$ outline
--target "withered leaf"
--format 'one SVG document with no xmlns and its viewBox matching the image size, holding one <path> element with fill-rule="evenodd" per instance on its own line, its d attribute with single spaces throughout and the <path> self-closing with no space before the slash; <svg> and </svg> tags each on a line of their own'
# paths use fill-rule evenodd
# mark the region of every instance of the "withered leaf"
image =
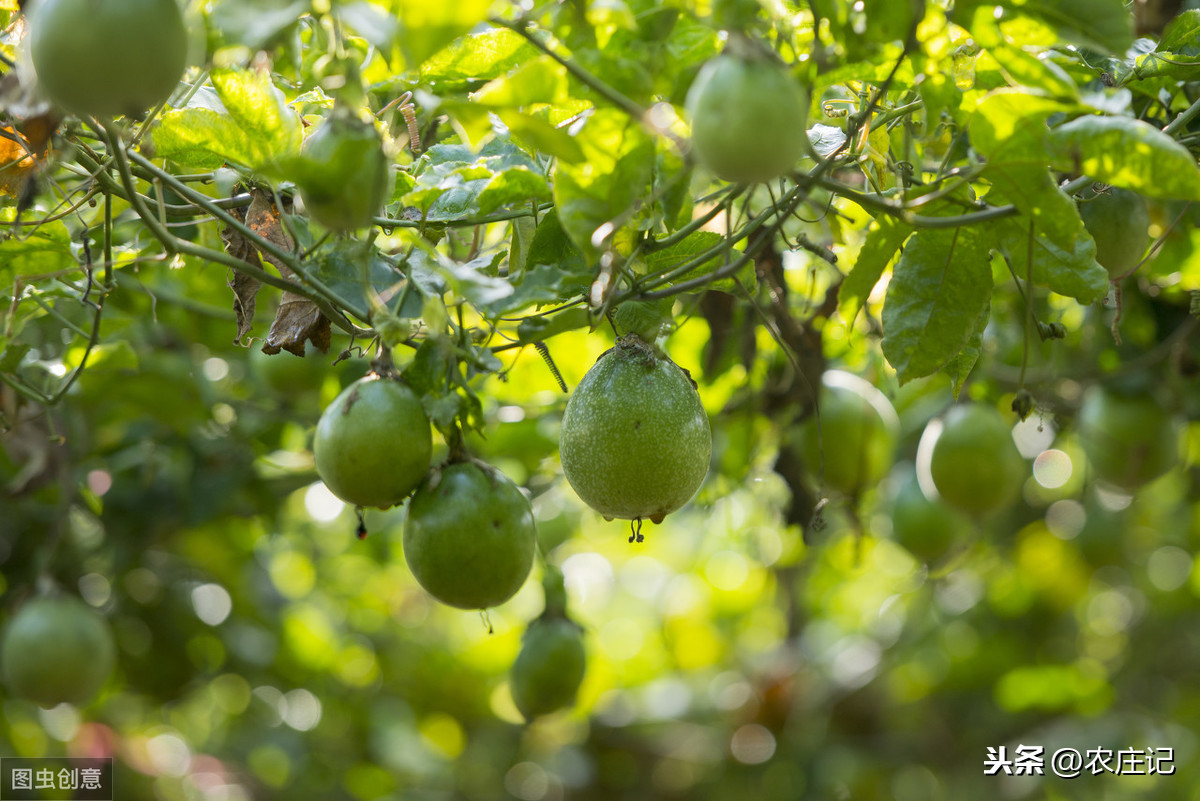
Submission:
<svg viewBox="0 0 1200 801">
<path fill-rule="evenodd" d="M 285 350 L 300 356 L 305 355 L 305 341 L 310 341 L 322 352 L 327 352 L 331 341 L 331 325 L 313 301 L 286 290 L 282 295 L 272 326 L 262 350 L 270 355 Z M 267 193 L 257 188 L 251 192 L 251 203 L 244 213 L 234 212 L 253 232 L 282 250 L 294 250 L 294 242 L 283 223 L 280 213 Z M 249 332 L 253 319 L 256 295 L 261 286 L 260 282 L 237 273 L 228 281 L 235 294 L 234 305 L 239 341 Z M 259 267 L 264 259 L 274 266 L 284 278 L 292 279 L 295 275 L 286 264 L 269 253 L 258 251 L 253 242 L 227 226 L 221 233 L 228 253 Z"/>
<path fill-rule="evenodd" d="M 256 305 L 256 297 L 262 283 L 257 279 L 240 272 L 234 272 L 227 281 L 235 296 L 233 305 L 235 313 L 237 329 L 235 344 L 240 344 L 242 339 L 248 334 L 252 326 Z"/>
<path fill-rule="evenodd" d="M 227 280 L 227 284 L 234 292 L 233 308 L 235 312 L 237 331 L 234 342 L 238 345 L 252 327 L 256 304 L 256 296 L 262 284 L 258 279 L 234 270 Z M 258 253 L 243 235 L 231 227 L 225 226 L 220 233 L 227 253 L 256 267 L 262 266 Z M 230 213 L 243 222 L 246 214 L 240 209 L 233 208 Z"/>
<path fill-rule="evenodd" d="M 305 342 L 309 339 L 320 352 L 328 352 L 331 337 L 330 324 L 314 302 L 289 291 L 284 291 L 263 350 L 267 353 L 275 353 L 283 349 L 300 356 L 305 355 Z M 246 224 L 257 234 L 281 249 L 290 251 L 294 249 L 294 241 L 283 224 L 280 212 L 265 192 L 256 188 L 252 193 L 252 201 L 246 213 Z M 293 278 L 294 274 L 286 264 L 268 253 L 261 253 L 262 257 L 275 266 L 285 278 Z"/>
<path fill-rule="evenodd" d="M 278 353 L 282 348 L 298 356 L 305 356 L 305 340 L 311 340 L 314 346 L 323 353 L 328 352 L 331 340 L 331 328 L 329 320 L 319 311 L 313 302 L 290 293 L 284 293 L 262 351 L 271 354 Z"/>
</svg>

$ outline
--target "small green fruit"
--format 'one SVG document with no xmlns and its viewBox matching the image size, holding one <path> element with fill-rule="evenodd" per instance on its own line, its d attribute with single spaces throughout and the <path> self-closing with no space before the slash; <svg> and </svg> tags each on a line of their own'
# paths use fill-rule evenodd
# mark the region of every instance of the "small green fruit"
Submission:
<svg viewBox="0 0 1200 801">
<path fill-rule="evenodd" d="M 346 111 L 336 109 L 304 142 L 295 177 L 306 209 L 311 217 L 325 227 L 337 231 L 353 231 L 370 226 L 385 202 L 389 183 L 388 160 L 383 150 L 382 139 L 373 125 Z"/>
<path fill-rule="evenodd" d="M 1150 214 L 1145 199 L 1135 192 L 1115 187 L 1110 187 L 1088 200 L 1084 200 L 1080 205 L 1080 215 L 1088 232 L 1094 239 L 1096 246 L 1096 261 L 1106 268 L 1111 278 L 1117 278 L 1130 272 L 1140 261 L 1146 250 L 1149 237 Z"/>
<path fill-rule="evenodd" d="M 711 449 L 711 432 L 708 419 L 691 379 L 676 364 L 635 335 L 625 335 L 590 368 L 567 403 L 560 433 L 560 454 L 564 472 L 573 489 L 585 503 L 608 518 L 649 519 L 657 523 L 690 500 L 706 477 Z"/>
<path fill-rule="evenodd" d="M 722 179 L 739 183 L 767 182 L 792 169 L 807 147 L 806 116 L 809 103 L 807 92 L 783 66 L 773 61 L 760 58 L 745 59 L 725 53 L 712 59 L 701 68 L 687 95 L 686 108 L 692 123 L 692 148 L 697 160 Z"/>
<path fill-rule="evenodd" d="M 396 380 L 370 375 L 351 384 L 325 409 L 317 425 L 313 449 L 317 471 L 332 493 L 351 505 L 385 508 L 400 503 L 422 481 L 429 469 L 432 452 L 432 436 L 429 421 L 419 399 L 406 385 Z"/>
<path fill-rule="evenodd" d="M 935 485 L 943 500 L 952 506 L 973 515 L 984 515 L 998 510 L 1016 499 L 1029 470 L 1012 437 L 1012 427 L 994 407 L 977 404 L 966 404 L 954 407 L 945 417 L 942 429 L 932 448 L 929 467 Z"/>
<path fill-rule="evenodd" d="M 817 415 L 807 417 L 800 431 L 805 461 L 814 475 L 822 464 L 824 484 L 845 495 L 855 495 L 865 488 L 875 485 L 890 469 L 899 423 L 894 409 L 882 392 L 860 377 L 842 371 L 832 370 L 823 373 L 819 425 Z"/>
<path fill-rule="evenodd" d="M 90 701 L 108 679 L 115 664 L 115 649 L 109 625 L 97 612 L 78 599 L 67 596 L 45 596 L 33 600 L 24 605 L 11 620 L 0 643 L 0 672 L 7 688 L 14 695 L 28 699 L 48 708 L 64 703 L 82 705 Z"/>
<path fill-rule="evenodd" d="M 928 562 L 943 557 L 954 542 L 962 539 L 970 529 L 970 522 L 941 501 L 929 499 L 920 486 L 915 471 L 910 467 L 901 473 L 891 503 L 890 511 L 893 539 L 920 560 Z"/>
<path fill-rule="evenodd" d="M 533 622 L 525 633 L 521 650 L 511 670 L 510 687 L 513 699 L 518 709 L 527 721 L 573 705 L 586 670 L 586 653 L 581 628 L 570 620 L 559 617 L 543 617 Z"/>
<path fill-rule="evenodd" d="M 495 468 L 474 462 L 460 462 L 432 471 L 410 501 L 403 537 L 404 556 L 418 583 L 432 596 L 446 605 L 466 609 L 485 609 L 504 603 L 520 589 L 531 571 L 536 541 L 536 529 L 530 502 L 512 481 Z"/>
<path fill-rule="evenodd" d="M 1079 435 L 1088 460 L 1100 479 L 1123 489 L 1133 490 L 1163 475 L 1179 462 L 1180 431 L 1177 421 L 1148 394 L 1122 395 L 1095 385 L 1086 392 L 1078 417 Z"/>
<path fill-rule="evenodd" d="M 183 16 L 175 0 L 34 0 L 29 11 L 28 26 L 30 51 L 40 88 L 61 107 L 74 113 L 97 116 L 138 115 L 166 99 L 178 84 L 186 65 L 187 37 Z"/>
</svg>

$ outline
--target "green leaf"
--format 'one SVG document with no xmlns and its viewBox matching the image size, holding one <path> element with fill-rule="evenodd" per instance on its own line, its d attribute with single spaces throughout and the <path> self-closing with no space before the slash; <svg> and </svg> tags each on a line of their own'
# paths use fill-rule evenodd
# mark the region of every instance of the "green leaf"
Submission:
<svg viewBox="0 0 1200 801">
<path fill-rule="evenodd" d="M 504 206 L 547 200 L 550 196 L 549 186 L 534 162 L 507 137 L 497 136 L 488 142 L 478 153 L 464 145 L 438 145 L 429 149 L 423 157 L 427 164 L 416 177 L 412 188 L 402 199 L 403 203 L 424 212 L 424 218 L 430 222 L 447 222 L 488 213 Z"/>
<path fill-rule="evenodd" d="M 577 141 L 566 132 L 537 117 L 511 110 L 502 110 L 496 113 L 507 127 L 514 139 L 526 145 L 531 149 L 559 159 L 560 163 L 577 164 L 585 160 L 585 156 Z"/>
<path fill-rule="evenodd" d="M 399 44 L 410 66 L 416 68 L 428 58 L 484 20 L 491 4 L 490 0 L 456 0 L 452 2 L 430 2 L 426 0 L 390 0 L 389 6 L 401 25 Z"/>
<path fill-rule="evenodd" d="M 479 193 L 477 201 L 480 213 L 488 214 L 502 207 L 524 205 L 548 200 L 551 196 L 550 186 L 542 175 L 521 167 L 506 170 L 493 176 Z"/>
<path fill-rule="evenodd" d="M 982 350 L 983 337 L 990 317 L 990 302 L 985 307 L 974 324 L 967 342 L 960 351 L 941 368 L 941 372 L 945 374 L 950 378 L 953 397 L 957 400 L 964 384 L 977 362 Z"/>
<path fill-rule="evenodd" d="M 913 229 L 891 217 L 881 216 L 876 218 L 859 251 L 854 265 L 843 281 L 839 291 L 839 308 L 842 318 L 851 323 L 865 304 L 870 293 L 878 282 L 887 266 Z"/>
<path fill-rule="evenodd" d="M 527 258 L 527 264 L 532 265 L 544 264 L 559 266 L 571 271 L 580 272 L 586 270 L 586 264 L 582 254 L 567 235 L 560 222 L 557 209 L 551 209 L 541 220 L 537 227 L 532 240 Z"/>
<path fill-rule="evenodd" d="M 267 70 L 214 70 L 211 75 L 211 81 L 225 109 L 242 130 L 249 136 L 253 152 L 258 156 L 257 163 L 299 151 L 303 137 L 302 125 L 298 114 L 287 106 L 284 96 L 273 84 Z"/>
<path fill-rule="evenodd" d="M 1194 57 L 1200 55 L 1200 10 L 1194 9 L 1183 10 L 1165 26 L 1156 50 L 1170 52 Z"/>
<path fill-rule="evenodd" d="M 10 289 L 14 278 L 24 276 L 50 274 L 77 267 L 77 261 L 71 250 L 70 233 L 62 220 L 40 224 L 29 233 L 20 237 L 6 236 L 0 243 L 0 285 Z M 8 223 L 15 217 L 15 208 L 9 208 L 0 213 L 0 217 Z"/>
<path fill-rule="evenodd" d="M 421 85 L 431 87 L 436 91 L 459 91 L 480 81 L 487 81 L 503 75 L 535 56 L 537 52 L 533 46 L 517 33 L 504 27 L 462 37 L 420 65 Z"/>
<path fill-rule="evenodd" d="M 211 75 L 214 92 L 200 91 L 193 98 L 188 107 L 166 111 L 159 119 L 152 132 L 155 155 L 169 159 L 183 166 L 204 169 L 218 167 L 227 161 L 244 165 L 256 170 L 299 152 L 303 136 L 301 121 L 295 111 L 287 107 L 282 93 L 272 84 L 269 73 L 264 71 L 218 70 Z"/>
<path fill-rule="evenodd" d="M 209 108 L 189 108 L 164 111 L 152 129 L 151 138 L 155 154 L 185 168 L 207 170 L 218 168 L 227 162 L 250 165 L 254 158 L 248 141 L 241 129 L 224 113 Z"/>
<path fill-rule="evenodd" d="M 672 246 L 651 252 L 645 256 L 647 271 L 651 273 L 666 272 L 679 267 L 710 250 L 720 247 L 726 240 L 722 235 L 709 231 L 696 231 Z M 742 256 L 740 246 L 734 245 L 727 250 L 723 248 L 700 264 L 671 280 L 681 281 L 710 274 L 728 262 Z M 740 269 L 734 277 L 728 277 L 710 283 L 706 289 L 731 293 L 738 291 L 735 278 L 750 290 L 756 286 L 754 266 L 751 261 Z"/>
<path fill-rule="evenodd" d="M 557 104 L 566 102 L 569 98 L 569 88 L 566 68 L 548 56 L 542 56 L 528 61 L 509 74 L 492 80 L 469 97 L 474 102 L 495 108 L 506 107 L 516 108 L 528 106 L 538 103 Z"/>
<path fill-rule="evenodd" d="M 1144 80 L 1154 78 L 1169 78 L 1186 81 L 1196 80 L 1200 75 L 1200 10 L 1188 9 L 1177 16 L 1167 24 L 1159 41 L 1152 52 L 1138 55 L 1134 61 L 1132 72 L 1128 79 Z"/>
<path fill-rule="evenodd" d="M 987 306 L 993 288 L 989 253 L 991 242 L 986 233 L 974 226 L 948 230 L 930 229 L 919 231 L 910 238 L 900 259 L 893 271 L 882 313 L 884 355 L 897 372 L 901 383 L 937 372 L 966 346 L 977 321 Z"/>
<path fill-rule="evenodd" d="M 572 270 L 568 267 L 548 264 L 539 264 L 526 270 L 512 293 L 498 298 L 485 306 L 485 311 L 492 316 L 499 316 L 520 310 L 549 303 L 556 303 L 577 298 L 586 291 L 592 280 L 591 271 Z"/>
<path fill-rule="evenodd" d="M 1132 118 L 1094 115 L 1077 118 L 1053 129 L 1047 139 L 1052 164 L 1059 169 L 1084 173 L 1096 180 L 1136 191 L 1148 197 L 1168 199 L 1200 200 L 1200 170 L 1193 155 L 1184 147 L 1152 125 Z"/>
<path fill-rule="evenodd" d="M 514 288 L 508 281 L 495 275 L 496 265 L 505 254 L 501 251 L 493 254 L 486 254 L 466 263 L 459 263 L 447 258 L 439 258 L 434 264 L 434 270 L 445 278 L 449 289 L 474 305 L 481 308 L 497 305 L 514 293 Z"/>
<path fill-rule="evenodd" d="M 973 147 L 988 159 L 990 164 L 1005 164 L 1027 162 L 1044 165 L 1046 160 L 1044 140 L 1047 134 L 1046 121 L 1051 115 L 1069 108 L 1059 101 L 1032 90 L 1006 88 L 991 92 L 979 104 L 969 121 L 969 131 Z"/>
<path fill-rule="evenodd" d="M 993 190 L 988 195 L 988 200 L 995 205 L 1011 203 L 1019 209 L 1023 216 L 1033 220 L 1038 234 L 1044 234 L 1064 249 L 1073 249 L 1077 238 L 1084 228 L 1074 200 L 1059 188 L 1048 170 L 1043 166 L 1032 164 L 1007 164 L 1000 166 L 990 166 L 983 173 L 993 183 Z"/>
<path fill-rule="evenodd" d="M 554 198 L 563 228 L 580 249 L 591 258 L 597 257 L 601 249 L 601 240 L 607 240 L 615 233 L 614 229 L 645 195 L 653 173 L 655 146 L 638 121 L 632 120 L 625 113 L 612 109 L 598 109 L 585 123 L 577 138 L 585 159 L 576 164 L 560 163 L 557 168 L 554 190 Z"/>
<path fill-rule="evenodd" d="M 548 339 L 560 333 L 587 327 L 591 322 L 591 317 L 586 308 L 578 307 L 572 307 L 552 316 L 546 316 L 526 317 L 518 326 L 518 340 L 523 343 L 531 343 Z"/>
<path fill-rule="evenodd" d="M 1045 287 L 1059 294 L 1075 298 L 1083 303 L 1090 303 L 1104 296 L 1109 288 L 1109 274 L 1095 259 L 1096 251 L 1094 240 L 1086 234 L 1077 237 L 1072 248 L 1066 249 L 1039 232 L 1033 239 L 1033 261 L 1032 280 L 1036 285 Z M 1030 250 L 1029 233 L 1026 220 L 1002 220 L 999 227 L 1001 248 L 1005 253 L 1016 276 L 1023 281 L 1028 274 L 1028 261 Z"/>
<path fill-rule="evenodd" d="M 212 26 L 222 34 L 224 41 L 230 44 L 240 44 L 255 50 L 262 48 L 279 37 L 289 28 L 295 25 L 301 16 L 311 10 L 312 3 L 308 0 L 224 0 L 214 4 L 209 17 Z"/>
<path fill-rule="evenodd" d="M 400 26 L 397 20 L 373 3 L 361 1 L 339 4 L 337 12 L 341 21 L 347 25 L 378 49 L 388 53 L 399 32 Z"/>
<path fill-rule="evenodd" d="M 407 280 L 403 272 L 386 260 L 376 250 L 371 249 L 368 256 L 361 243 L 353 240 L 338 240 L 313 252 L 308 261 L 313 277 L 332 290 L 351 305 L 351 311 L 361 319 L 369 319 L 368 289 L 373 290 L 384 303 L 389 305 L 403 294 Z M 425 295 L 441 293 L 445 288 L 440 279 L 432 278 L 430 270 L 421 271 L 421 265 L 410 265 L 410 272 L 415 272 L 412 288 L 408 291 L 402 308 L 393 311 L 400 316 L 414 318 L 420 316 L 421 303 Z"/>
<path fill-rule="evenodd" d="M 1004 21 L 1010 21 L 1019 16 L 1026 16 L 1043 22 L 1052 27 L 1061 39 L 1095 50 L 1123 55 L 1134 40 L 1133 15 L 1123 0 L 1007 0 L 997 3 L 992 0 L 960 0 L 954 4 L 953 20 L 968 27 L 981 7 L 991 16 L 1003 15 Z"/>
</svg>

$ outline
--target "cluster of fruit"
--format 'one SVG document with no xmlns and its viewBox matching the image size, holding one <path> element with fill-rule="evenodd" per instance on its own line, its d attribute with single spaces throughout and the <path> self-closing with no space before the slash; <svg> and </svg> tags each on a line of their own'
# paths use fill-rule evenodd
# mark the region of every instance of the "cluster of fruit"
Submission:
<svg viewBox="0 0 1200 801">
<path fill-rule="evenodd" d="M 432 429 L 420 398 L 398 377 L 371 374 L 351 384 L 324 410 L 317 425 L 313 449 L 318 473 L 333 494 L 356 507 L 390 507 L 410 498 L 402 536 L 405 559 L 419 585 L 440 602 L 456 608 L 484 609 L 504 603 L 520 589 L 531 571 L 537 542 L 532 504 L 505 474 L 454 447 L 445 464 L 432 467 Z M 564 473 L 582 499 L 606 517 L 658 522 L 691 499 L 707 473 L 711 441 L 709 422 L 690 377 L 667 356 L 633 333 L 602 355 L 571 396 L 564 415 L 560 444 Z M 582 632 L 568 619 L 560 575 L 550 567 L 546 568 L 546 614 L 529 629 L 513 671 L 513 695 L 525 714 L 549 711 L 544 693 L 557 685 L 539 678 L 547 653 L 582 654 Z M 554 699 L 569 695 L 560 689 Z"/>
<path fill-rule="evenodd" d="M 892 465 L 898 427 L 896 414 L 883 393 L 860 378 L 838 371 L 828 371 L 824 376 L 819 415 L 808 418 L 799 430 L 804 458 L 812 467 L 821 466 L 823 487 L 852 498 L 878 483 L 892 470 L 896 472 L 888 510 L 894 539 L 923 561 L 943 557 L 972 524 L 1008 508 L 1020 492 L 1030 472 L 1013 439 L 1012 426 L 995 407 L 979 403 L 960 403 L 928 429 L 921 443 L 926 455 L 919 460 L 930 481 L 922 482 L 912 464 Z M 1094 386 L 1086 392 L 1076 418 L 1076 434 L 1097 480 L 1128 493 L 1167 473 L 1179 460 L 1180 424 L 1151 394 Z"/>
</svg>

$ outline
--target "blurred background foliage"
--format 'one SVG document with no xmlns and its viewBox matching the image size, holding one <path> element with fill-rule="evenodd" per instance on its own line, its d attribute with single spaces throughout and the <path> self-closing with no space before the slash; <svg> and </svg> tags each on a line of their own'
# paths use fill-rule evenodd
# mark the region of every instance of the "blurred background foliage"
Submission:
<svg viewBox="0 0 1200 801">
<path fill-rule="evenodd" d="M 695 501 L 631 546 L 624 523 L 606 522 L 580 503 L 562 478 L 555 447 L 566 395 L 531 346 L 501 352 L 502 372 L 475 379 L 485 418 L 469 447 L 531 492 L 544 558 L 564 571 L 573 616 L 586 629 L 589 668 L 575 709 L 524 725 L 505 683 L 525 626 L 543 609 L 537 573 L 513 600 L 483 616 L 438 606 L 413 581 L 400 549 L 404 508 L 366 513 L 367 539 L 355 539 L 356 516 L 317 481 L 309 445 L 319 411 L 369 366 L 361 353 L 334 365 L 334 354 L 268 355 L 230 342 L 235 326 L 223 268 L 188 259 L 123 268 L 105 309 L 103 336 L 86 369 L 56 407 L 35 407 L 0 386 L 7 427 L 0 456 L 0 615 L 10 617 L 44 574 L 104 612 L 115 630 L 120 666 L 93 705 L 47 709 L 1 694 L 0 756 L 115 756 L 117 798 L 231 801 L 253 798 L 388 799 L 881 799 L 1030 798 L 1069 799 L 1200 798 L 1200 564 L 1200 407 L 1193 337 L 1179 339 L 1188 289 L 1200 288 L 1199 230 L 1190 216 L 1125 292 L 1120 346 L 1110 336 L 1113 308 L 1050 296 L 1045 305 L 1069 330 L 1066 340 L 1033 344 L 1037 409 L 1014 433 L 1031 468 L 1018 503 L 985 521 L 966 521 L 948 546 L 902 545 L 891 536 L 890 498 L 919 465 L 921 432 L 954 401 L 945 375 L 899 384 L 878 349 L 879 297 L 851 322 L 835 315 L 819 322 L 816 359 L 872 380 L 894 403 L 901 426 L 892 475 L 853 498 L 834 497 L 814 521 L 792 519 L 796 476 L 779 459 L 795 423 L 784 352 L 744 300 L 710 291 L 677 297 L 666 350 L 695 376 L 715 434 L 710 475 Z M 1133 495 L 1117 493 L 1094 482 L 1071 422 L 1084 387 L 1117 370 L 1162 386 L 1189 420 L 1184 463 Z M 485 15 L 489 4 L 399 0 L 341 5 L 373 82 L 425 63 L 442 64 L 427 92 L 464 93 L 444 64 L 467 56 L 449 44 Z M 203 4 L 211 53 L 231 63 L 267 47 L 280 73 L 301 83 L 320 70 L 308 3 L 232 0 Z M 1174 748 L 1172 776 L 984 777 L 986 748 L 1022 744 L 1081 749 Z M 22 375 L 51 387 L 79 361 L 89 309 L 52 281 L 37 288 L 56 312 L 21 317 Z M 1011 286 L 996 295 L 981 360 L 963 394 L 1003 410 L 1012 402 L 1022 350 L 1022 299 Z M 579 62 L 628 87 L 656 79 L 579 32 L 622 30 L 626 3 L 580 3 L 575 28 L 557 19 Z M 875 39 L 849 36 L 860 7 L 818 2 L 844 39 L 823 57 L 844 68 L 881 64 L 895 21 L 870 13 Z M 835 280 L 807 250 L 787 252 L 778 271 L 795 314 L 807 314 Z M 569 388 L 614 340 L 606 326 L 557 334 L 548 347 Z M 845 203 L 835 216 L 794 227 L 851 264 L 869 219 Z M 153 261 L 156 249 L 129 217 L 120 257 Z M 671 44 L 711 51 L 712 35 L 685 14 L 694 31 Z M 481 230 L 485 248 L 506 246 L 508 222 Z M 1166 370 L 1158 356 L 1183 350 L 1185 369 Z M 1154 210 L 1160 222 L 1179 213 L 1165 202 Z M 215 244 L 214 224 L 191 233 Z M 507 68 L 530 56 L 515 45 Z M 811 464 L 801 479 L 819 492 Z M 728 2 L 716 14 L 747 13 Z"/>
</svg>

